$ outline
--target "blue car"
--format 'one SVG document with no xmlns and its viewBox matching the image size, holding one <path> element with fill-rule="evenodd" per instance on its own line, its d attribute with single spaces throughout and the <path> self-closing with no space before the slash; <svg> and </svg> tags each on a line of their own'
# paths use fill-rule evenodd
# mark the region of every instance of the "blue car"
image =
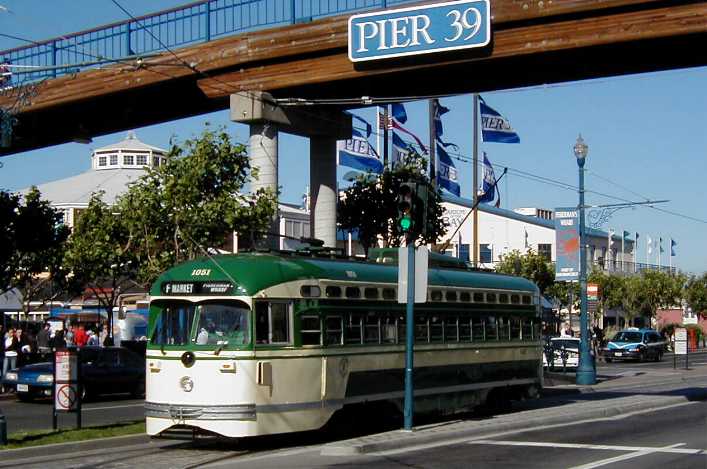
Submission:
<svg viewBox="0 0 707 469">
<path fill-rule="evenodd" d="M 652 329 L 647 329 L 629 328 L 619 332 L 608 342 L 606 347 L 601 351 L 605 361 L 610 362 L 613 360 L 631 360 L 644 361 L 648 360 L 661 361 L 665 348 L 666 343 L 663 337 L 656 331 Z"/>
<path fill-rule="evenodd" d="M 142 396 L 145 390 L 145 359 L 127 349 L 120 347 L 89 347 L 80 348 L 81 372 L 81 379 L 84 389 L 84 398 L 102 394 L 129 393 L 137 397 Z M 41 397 L 48 397 L 52 396 L 53 380 L 53 366 L 51 362 L 27 365 L 10 371 L 4 376 L 3 384 L 6 389 L 15 389 L 18 399 L 26 401 Z"/>
</svg>

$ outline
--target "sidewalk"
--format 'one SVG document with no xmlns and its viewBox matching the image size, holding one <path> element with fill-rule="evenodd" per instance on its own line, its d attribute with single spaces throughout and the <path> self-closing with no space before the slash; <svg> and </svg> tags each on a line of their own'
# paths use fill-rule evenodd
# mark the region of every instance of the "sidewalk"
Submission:
<svg viewBox="0 0 707 469">
<path fill-rule="evenodd" d="M 451 443 L 485 435 L 566 423 L 614 416 L 683 404 L 690 401 L 707 399 L 707 367 L 691 370 L 675 370 L 671 375 L 655 379 L 654 375 L 640 374 L 604 380 L 593 386 L 579 386 L 572 384 L 563 384 L 549 387 L 541 399 L 519 403 L 516 411 L 488 418 L 459 420 L 417 427 L 411 433 L 399 430 L 327 444 L 322 450 L 321 455 L 351 455 L 392 451 L 423 445 Z"/>
</svg>

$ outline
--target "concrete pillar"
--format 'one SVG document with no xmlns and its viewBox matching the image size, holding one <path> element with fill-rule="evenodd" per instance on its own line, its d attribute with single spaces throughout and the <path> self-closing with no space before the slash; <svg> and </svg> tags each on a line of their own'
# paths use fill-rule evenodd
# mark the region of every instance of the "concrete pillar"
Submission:
<svg viewBox="0 0 707 469">
<path fill-rule="evenodd" d="M 262 188 L 272 190 L 276 195 L 278 191 L 278 129 L 277 125 L 269 122 L 259 122 L 250 124 L 250 151 L 251 167 L 258 168 L 258 179 L 253 179 L 251 183 L 251 189 L 253 193 Z M 276 210 L 269 232 L 273 233 L 279 233 L 279 217 Z M 268 245 L 275 249 L 279 248 L 279 238 L 275 236 L 268 236 Z"/>
<path fill-rule="evenodd" d="M 329 137 L 311 137 L 310 142 L 310 179 L 311 193 L 310 218 L 312 237 L 323 240 L 326 247 L 336 247 L 336 212 L 337 198 L 336 175 L 336 139 Z"/>
</svg>

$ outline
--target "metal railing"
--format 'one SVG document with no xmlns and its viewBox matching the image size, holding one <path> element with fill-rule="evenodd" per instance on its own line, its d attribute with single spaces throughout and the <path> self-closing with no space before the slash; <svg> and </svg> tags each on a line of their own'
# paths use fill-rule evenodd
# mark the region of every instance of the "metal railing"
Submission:
<svg viewBox="0 0 707 469">
<path fill-rule="evenodd" d="M 593 270 L 597 270 L 609 273 L 613 273 L 627 275 L 632 275 L 640 273 L 643 271 L 653 270 L 660 271 L 673 275 L 677 273 L 677 267 L 661 266 L 653 264 L 631 262 L 611 259 L 607 261 L 600 258 L 589 265 L 589 273 Z"/>
<path fill-rule="evenodd" d="M 179 7 L 63 36 L 0 52 L 0 64 L 4 62 L 22 67 L 13 68 L 12 81 L 34 81 L 76 72 L 83 68 L 99 66 L 138 56 L 143 56 L 165 51 L 165 46 L 171 49 L 193 44 L 207 42 L 224 36 L 290 24 L 305 23 L 324 17 L 412 2 L 414 0 L 203 0 Z"/>
</svg>

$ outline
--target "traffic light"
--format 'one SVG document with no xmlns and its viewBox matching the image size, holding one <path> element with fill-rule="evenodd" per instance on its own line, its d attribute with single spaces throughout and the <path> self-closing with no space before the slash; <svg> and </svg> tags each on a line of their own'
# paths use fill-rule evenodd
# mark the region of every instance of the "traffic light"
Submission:
<svg viewBox="0 0 707 469">
<path fill-rule="evenodd" d="M 398 209 L 398 227 L 403 233 L 408 234 L 415 228 L 414 217 L 415 212 L 416 186 L 415 182 L 402 182 L 399 187 L 397 199 Z"/>
</svg>

